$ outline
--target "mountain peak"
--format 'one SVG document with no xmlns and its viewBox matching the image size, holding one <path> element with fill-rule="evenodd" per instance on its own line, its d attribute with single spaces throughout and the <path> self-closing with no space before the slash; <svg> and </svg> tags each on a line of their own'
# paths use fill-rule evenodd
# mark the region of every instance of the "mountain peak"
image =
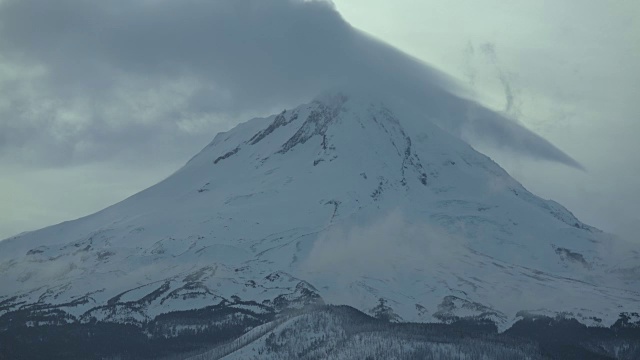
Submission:
<svg viewBox="0 0 640 360">
<path fill-rule="evenodd" d="M 639 279 L 617 277 L 632 270 L 616 267 L 610 250 L 616 246 L 613 238 L 578 221 L 571 213 L 555 202 L 542 200 L 529 192 L 491 160 L 432 123 L 426 115 L 369 98 L 336 93 L 266 118 L 254 119 L 218 136 L 180 170 L 162 182 L 111 207 L 84 218 L 28 233 L 0 243 L 1 315 L 22 309 L 37 318 L 46 309 L 56 309 L 61 316 L 54 321 L 141 323 L 170 312 L 200 309 L 210 306 L 255 317 L 316 303 L 347 304 L 367 312 L 382 303 L 399 318 L 410 321 L 454 321 L 461 318 L 490 318 L 504 327 L 515 321 L 518 311 L 536 309 L 551 313 L 579 312 L 582 320 L 597 319 L 613 324 L 620 310 L 632 307 L 640 298 L 634 287 Z M 638 261 L 637 251 L 627 262 Z"/>
</svg>

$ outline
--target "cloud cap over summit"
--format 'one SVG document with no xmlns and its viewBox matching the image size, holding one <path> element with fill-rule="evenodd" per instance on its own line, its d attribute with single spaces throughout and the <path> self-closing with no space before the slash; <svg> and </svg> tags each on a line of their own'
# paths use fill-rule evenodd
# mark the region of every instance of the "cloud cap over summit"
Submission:
<svg viewBox="0 0 640 360">
<path fill-rule="evenodd" d="M 306 101 L 327 89 L 343 88 L 374 89 L 423 107 L 428 117 L 449 131 L 468 140 L 480 139 L 521 154 L 580 167 L 573 159 L 542 138 L 512 120 L 455 95 L 463 92 L 452 79 L 423 63 L 351 27 L 328 1 L 262 0 L 113 1 L 97 3 L 74 0 L 51 2 L 39 0 L 3 0 L 0 5 L 0 95 L 5 99 L 0 105 L 0 147 L 5 154 L 19 152 L 20 156 L 48 163 L 66 164 L 108 159 L 126 154 L 126 158 L 185 155 L 195 152 L 194 143 L 204 144 L 215 132 L 229 127 L 249 114 L 260 114 Z"/>
</svg>

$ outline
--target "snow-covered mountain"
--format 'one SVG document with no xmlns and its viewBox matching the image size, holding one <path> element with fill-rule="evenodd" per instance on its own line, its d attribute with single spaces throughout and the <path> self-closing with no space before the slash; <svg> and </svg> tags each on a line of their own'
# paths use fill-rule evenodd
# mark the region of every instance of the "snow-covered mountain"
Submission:
<svg viewBox="0 0 640 360">
<path fill-rule="evenodd" d="M 241 321 L 261 323 L 260 317 L 312 304 L 347 304 L 371 315 L 384 303 L 390 321 L 450 322 L 463 318 L 494 320 L 502 330 L 524 316 L 534 314 L 571 316 L 584 323 L 609 326 L 622 314 L 640 309 L 640 251 L 582 222 L 557 203 L 534 196 L 487 157 L 435 125 L 425 113 L 398 108 L 368 96 L 325 95 L 312 102 L 267 118 L 254 119 L 218 136 L 182 168 L 163 181 L 119 203 L 90 216 L 24 234 L 0 242 L 0 325 L 19 322 L 31 326 L 46 324 L 112 322 L 138 325 L 154 322 L 156 329 L 164 326 L 166 336 Z M 215 318 L 168 321 L 172 313 L 205 310 L 219 314 Z"/>
</svg>

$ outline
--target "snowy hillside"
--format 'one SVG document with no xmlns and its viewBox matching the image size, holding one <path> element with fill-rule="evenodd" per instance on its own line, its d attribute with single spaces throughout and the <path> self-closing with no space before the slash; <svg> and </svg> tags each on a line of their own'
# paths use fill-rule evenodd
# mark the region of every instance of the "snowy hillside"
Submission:
<svg viewBox="0 0 640 360">
<path fill-rule="evenodd" d="M 564 207 L 531 194 L 490 159 L 433 124 L 425 113 L 397 108 L 368 97 L 331 95 L 267 118 L 254 119 L 220 135 L 176 173 L 160 183 L 94 215 L 0 241 L 0 317 L 32 326 L 46 324 L 109 322 L 142 325 L 173 312 L 212 309 L 226 314 L 206 321 L 182 319 L 165 326 L 165 336 L 243 321 L 262 323 L 261 317 L 312 304 L 345 304 L 371 314 L 381 298 L 390 307 L 395 321 L 450 322 L 460 319 L 489 319 L 505 330 L 525 314 L 564 315 L 588 324 L 610 326 L 624 313 L 640 309 L 640 252 L 579 221 Z"/>
<path fill-rule="evenodd" d="M 317 308 L 298 315 L 289 316 L 263 326 L 257 327 L 231 342 L 185 358 L 190 360 L 237 359 L 368 359 L 474 359 L 547 359 L 551 358 L 602 359 L 610 358 L 635 359 L 640 355 L 640 339 L 634 339 L 633 334 L 586 327 L 573 320 L 532 320 L 519 323 L 518 328 L 497 334 L 494 325 L 486 323 L 457 323 L 453 325 L 431 324 L 394 324 L 368 317 L 352 308 L 330 306 Z"/>
</svg>

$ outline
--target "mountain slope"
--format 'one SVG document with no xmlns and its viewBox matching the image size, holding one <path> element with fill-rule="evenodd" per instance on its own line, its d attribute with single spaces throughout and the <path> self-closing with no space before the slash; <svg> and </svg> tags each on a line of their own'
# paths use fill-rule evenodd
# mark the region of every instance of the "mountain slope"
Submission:
<svg viewBox="0 0 640 360">
<path fill-rule="evenodd" d="M 612 325 L 621 313 L 640 308 L 638 251 L 581 222 L 559 204 L 532 195 L 491 160 L 408 109 L 393 109 L 369 97 L 326 95 L 309 104 L 264 119 L 254 119 L 220 135 L 176 173 L 160 183 L 96 214 L 5 240 L 0 245 L 0 325 L 14 319 L 27 325 L 105 321 L 141 325 L 173 312 L 203 309 L 219 314 L 206 321 L 184 320 L 167 326 L 165 336 L 246 320 L 258 323 L 284 309 L 322 303 L 347 304 L 370 313 L 383 301 L 398 321 L 451 322 L 461 318 L 490 319 L 505 329 L 524 314 L 565 314 L 590 324 Z"/>
</svg>

